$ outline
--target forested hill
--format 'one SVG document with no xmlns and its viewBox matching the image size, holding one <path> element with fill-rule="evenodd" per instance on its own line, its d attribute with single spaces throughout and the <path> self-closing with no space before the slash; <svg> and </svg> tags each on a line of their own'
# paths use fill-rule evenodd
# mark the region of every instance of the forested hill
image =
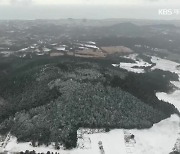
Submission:
<svg viewBox="0 0 180 154">
<path fill-rule="evenodd" d="M 67 57 L 65 56 L 52 58 L 44 56 L 31 59 L 7 58 L 0 63 L 0 92 L 1 101 L 0 106 L 0 133 L 4 134 L 10 131 L 14 135 L 18 138 L 18 141 L 32 141 L 34 144 L 37 140 L 40 145 L 44 143 L 48 145 L 51 142 L 56 142 L 56 148 L 60 144 L 64 144 L 66 148 L 71 148 L 76 146 L 77 135 L 76 132 L 79 127 L 104 128 L 147 128 L 174 113 L 178 113 L 174 106 L 168 103 L 158 100 L 155 95 L 154 91 L 168 91 L 171 87 L 169 79 L 178 79 L 176 75 L 171 73 L 158 70 L 142 74 L 129 73 L 119 68 L 112 67 L 112 61 L 108 59 L 95 59 Z"/>
</svg>

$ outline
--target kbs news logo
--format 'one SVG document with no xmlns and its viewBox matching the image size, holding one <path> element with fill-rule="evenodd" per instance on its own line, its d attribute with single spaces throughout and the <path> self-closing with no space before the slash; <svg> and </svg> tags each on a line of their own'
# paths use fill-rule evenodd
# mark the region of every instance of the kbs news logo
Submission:
<svg viewBox="0 0 180 154">
<path fill-rule="evenodd" d="M 159 9 L 158 12 L 159 15 L 167 16 L 174 15 L 180 15 L 180 9 Z"/>
</svg>

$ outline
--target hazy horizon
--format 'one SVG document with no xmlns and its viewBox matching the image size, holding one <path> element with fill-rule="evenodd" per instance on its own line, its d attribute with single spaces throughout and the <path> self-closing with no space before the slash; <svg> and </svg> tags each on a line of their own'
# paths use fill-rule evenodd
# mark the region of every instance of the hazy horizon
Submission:
<svg viewBox="0 0 180 154">
<path fill-rule="evenodd" d="M 118 18 L 125 18 L 140 19 L 163 20 L 180 20 L 180 0 L 120 0 L 63 0 L 0 0 L 0 19 L 8 20 L 11 19 L 50 19 L 73 18 L 80 19 L 84 18 L 91 19 L 97 19 Z M 178 13 L 170 15 L 159 15 L 159 9 L 169 9 L 179 11 Z"/>
</svg>

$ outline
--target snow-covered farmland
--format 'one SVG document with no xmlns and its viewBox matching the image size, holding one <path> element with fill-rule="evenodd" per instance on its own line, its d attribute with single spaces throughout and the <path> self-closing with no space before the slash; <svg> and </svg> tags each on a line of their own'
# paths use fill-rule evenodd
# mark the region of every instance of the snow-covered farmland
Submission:
<svg viewBox="0 0 180 154">
<path fill-rule="evenodd" d="M 124 58 L 131 59 L 135 61 L 135 63 L 128 63 L 120 62 L 120 64 L 111 64 L 116 67 L 119 66 L 119 67 L 124 69 L 130 72 L 140 73 L 144 73 L 145 71 L 143 67 L 148 67 L 152 65 L 153 64 L 150 64 L 146 62 L 139 58 L 138 60 L 137 56 L 139 55 L 135 54 L 131 54 L 127 56 L 124 56 Z"/>
<path fill-rule="evenodd" d="M 156 96 L 161 100 L 167 101 L 168 102 L 172 104 L 180 111 L 180 85 L 180 81 L 176 81 L 171 81 L 172 84 L 178 88 L 177 90 L 173 92 L 168 94 L 163 92 L 160 92 L 156 93 Z M 169 60 L 163 59 L 156 57 L 152 57 L 152 62 L 157 64 L 151 69 L 159 69 L 172 72 L 178 74 L 179 76 L 179 80 L 180 80 L 180 70 L 179 68 L 180 64 Z"/>
<path fill-rule="evenodd" d="M 162 121 L 159 123 L 154 125 L 152 128 L 148 129 L 138 130 L 135 129 L 131 130 L 127 130 L 131 133 L 135 135 L 135 138 L 136 142 L 132 148 L 131 146 L 131 150 L 133 154 L 167 154 L 172 151 L 173 146 L 176 141 L 179 128 L 179 119 L 176 115 L 172 115 L 171 117 L 167 119 Z M 100 154 L 98 143 L 101 140 L 105 151 L 105 154 L 113 154 L 111 153 L 118 154 L 127 154 L 128 149 L 130 148 L 125 146 L 124 138 L 124 134 L 122 129 L 117 129 L 115 130 L 111 130 L 110 132 L 106 133 L 100 133 L 88 135 L 88 134 L 85 135 L 86 139 L 88 136 L 91 140 L 91 149 L 81 150 L 82 149 L 72 151 L 72 154 L 92 154 L 90 153 L 96 154 Z"/>
<path fill-rule="evenodd" d="M 176 90 L 178 91 L 174 91 L 173 93 L 169 94 L 162 92 L 156 93 L 156 95 L 158 98 L 159 99 L 164 101 L 169 102 L 174 105 L 175 105 L 178 110 L 180 111 L 180 90 Z"/>
<path fill-rule="evenodd" d="M 172 147 L 173 148 L 177 138 L 178 138 L 179 128 L 179 117 L 176 115 L 172 115 L 171 117 L 158 123 L 159 124 L 154 124 L 152 128 L 148 129 L 140 130 L 132 130 L 131 132 L 135 135 L 136 139 L 136 146 L 135 151 L 136 149 L 136 154 L 168 154 L 172 151 Z"/>
<path fill-rule="evenodd" d="M 166 71 L 168 71 L 176 73 L 180 76 L 180 69 L 178 69 L 178 66 L 180 66 L 180 63 L 174 62 L 166 59 L 162 59 L 158 57 L 154 57 L 154 55 L 151 60 L 152 62 L 156 64 L 153 68 L 152 66 L 152 70 L 155 69 L 160 69 Z"/>
<path fill-rule="evenodd" d="M 83 47 L 93 49 L 99 49 L 99 47 L 97 47 L 95 42 L 89 42 L 85 43 L 74 43 L 80 47 Z"/>
</svg>

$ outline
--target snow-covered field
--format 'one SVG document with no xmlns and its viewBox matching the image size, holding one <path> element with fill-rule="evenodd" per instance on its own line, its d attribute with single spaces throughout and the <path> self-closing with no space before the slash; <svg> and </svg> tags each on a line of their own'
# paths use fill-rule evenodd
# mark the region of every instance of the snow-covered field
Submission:
<svg viewBox="0 0 180 154">
<path fill-rule="evenodd" d="M 172 84 L 178 88 L 179 88 L 179 89 L 173 92 L 168 94 L 163 92 L 156 93 L 156 95 L 158 98 L 158 99 L 166 101 L 172 104 L 180 111 L 180 81 L 176 81 L 171 81 Z M 179 76 L 179 80 L 180 80 L 180 69 L 178 69 L 178 67 L 180 64 L 169 60 L 159 58 L 155 57 L 152 57 L 152 62 L 157 64 L 155 65 L 157 66 L 155 66 L 151 69 L 159 69 L 172 72 L 178 74 Z"/>
<path fill-rule="evenodd" d="M 162 59 L 158 57 L 153 56 L 151 60 L 152 62 L 156 64 L 152 69 L 160 69 L 166 71 L 168 71 L 176 73 L 180 76 L 180 69 L 176 68 L 180 65 L 180 63 L 174 62 L 166 59 Z"/>
<path fill-rule="evenodd" d="M 168 102 L 172 104 L 180 111 L 180 90 L 177 90 L 172 93 L 168 94 L 167 93 L 161 92 L 156 93 L 156 95 L 158 98 L 158 99 Z"/>
<path fill-rule="evenodd" d="M 172 115 L 171 117 L 158 123 L 159 124 L 154 124 L 152 128 L 148 129 L 140 130 L 132 130 L 131 132 L 135 135 L 136 141 L 136 145 L 135 150 L 136 150 L 135 154 L 168 154 L 171 152 L 178 137 L 179 129 L 179 123 L 180 121 L 178 116 L 176 115 Z"/>
<path fill-rule="evenodd" d="M 159 123 L 154 125 L 153 127 L 149 129 L 139 130 L 135 129 L 131 130 L 127 130 L 131 133 L 135 135 L 135 138 L 136 142 L 134 148 L 132 146 L 131 150 L 133 154 L 167 154 L 172 151 L 172 149 L 176 141 L 179 128 L 179 119 L 176 115 L 172 115 L 171 117 L 167 119 L 162 121 Z M 129 148 L 125 146 L 124 139 L 124 134 L 122 129 L 118 129 L 114 130 L 109 131 L 111 132 L 105 133 L 101 133 L 89 135 L 86 135 L 86 137 L 89 136 L 91 140 L 91 145 L 92 149 L 86 150 L 75 150 L 71 153 L 73 154 L 100 154 L 100 152 L 98 146 L 98 141 L 102 141 L 105 152 L 105 154 L 127 154 L 127 150 L 129 150 Z"/>
<path fill-rule="evenodd" d="M 122 68 L 130 72 L 140 73 L 144 73 L 145 72 L 143 67 L 147 67 L 152 65 L 148 63 L 139 58 L 136 57 L 139 55 L 135 54 L 131 54 L 127 56 L 124 56 L 124 58 L 131 59 L 135 61 L 135 63 L 128 63 L 120 62 L 120 64 L 112 64 L 113 66 Z"/>
</svg>

